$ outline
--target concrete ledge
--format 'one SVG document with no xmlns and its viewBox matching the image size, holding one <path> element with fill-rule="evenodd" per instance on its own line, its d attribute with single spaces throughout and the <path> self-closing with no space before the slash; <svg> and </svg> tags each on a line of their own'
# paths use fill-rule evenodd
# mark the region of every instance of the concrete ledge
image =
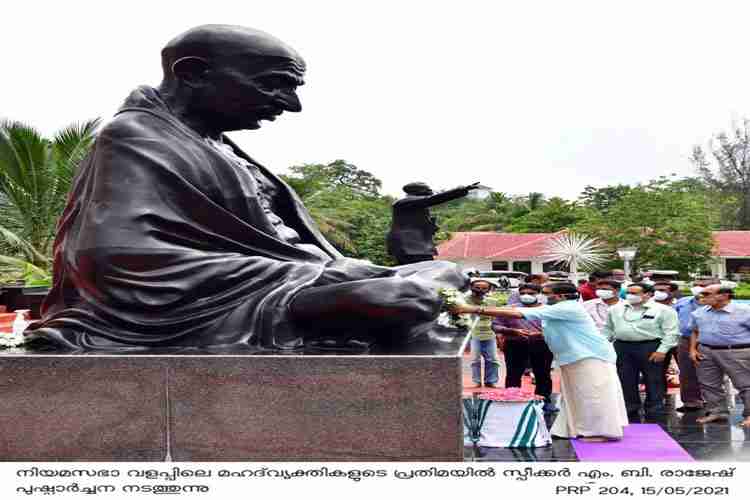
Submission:
<svg viewBox="0 0 750 500">
<path fill-rule="evenodd" d="M 461 359 L 454 345 L 453 355 L 385 356 L 168 355 L 145 356 L 3 354 L 0 358 L 0 417 L 4 424 L 0 432 L 0 461 L 164 461 L 320 461 L 463 460 L 461 408 Z"/>
</svg>

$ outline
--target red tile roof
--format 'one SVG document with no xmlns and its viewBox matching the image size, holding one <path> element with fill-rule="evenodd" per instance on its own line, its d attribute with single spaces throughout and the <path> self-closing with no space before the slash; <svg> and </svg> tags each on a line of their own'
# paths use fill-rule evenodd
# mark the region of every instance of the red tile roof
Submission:
<svg viewBox="0 0 750 500">
<path fill-rule="evenodd" d="M 713 253 L 718 256 L 729 257 L 745 257 L 750 256 L 750 231 L 717 231 L 713 233 L 716 244 L 715 244 Z"/>
<path fill-rule="evenodd" d="M 560 233 L 523 233 L 469 232 L 455 232 L 451 240 L 441 243 L 438 247 L 438 259 L 485 259 L 492 258 L 496 260 L 530 260 L 538 257 L 545 253 L 546 240 Z M 713 233 L 716 243 L 714 250 L 714 255 L 726 257 L 745 257 L 750 256 L 750 231 L 718 231 Z"/>
<path fill-rule="evenodd" d="M 438 247 L 438 259 L 495 258 L 499 260 L 529 260 L 545 253 L 546 241 L 559 233 L 522 233 L 470 232 L 455 232 L 451 240 L 441 243 Z"/>
</svg>

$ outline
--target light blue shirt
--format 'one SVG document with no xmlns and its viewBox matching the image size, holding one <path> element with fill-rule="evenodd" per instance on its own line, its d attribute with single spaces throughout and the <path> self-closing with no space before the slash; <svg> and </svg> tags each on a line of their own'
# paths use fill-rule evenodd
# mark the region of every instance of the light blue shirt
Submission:
<svg viewBox="0 0 750 500">
<path fill-rule="evenodd" d="M 560 366 L 570 364 L 586 358 L 596 358 L 611 363 L 616 363 L 616 354 L 612 345 L 598 330 L 593 320 L 580 302 L 573 300 L 566 300 L 553 305 L 530 308 L 516 309 L 523 314 L 525 319 L 542 319 L 543 333 L 546 342 Z"/>
<path fill-rule="evenodd" d="M 677 301 L 677 303 L 673 306 L 678 315 L 681 337 L 690 337 L 692 333 L 691 320 L 691 313 L 703 306 L 697 301 L 696 297 L 684 297 Z"/>
<path fill-rule="evenodd" d="M 743 344 L 750 344 L 750 306 L 731 302 L 719 310 L 715 310 L 708 306 L 704 306 L 692 313 L 691 330 L 696 327 L 699 331 L 698 342 L 712 346 L 725 346 Z"/>
</svg>

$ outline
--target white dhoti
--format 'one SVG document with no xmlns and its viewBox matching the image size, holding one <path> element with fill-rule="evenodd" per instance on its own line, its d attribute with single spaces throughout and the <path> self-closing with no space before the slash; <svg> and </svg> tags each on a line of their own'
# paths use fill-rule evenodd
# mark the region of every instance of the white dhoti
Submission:
<svg viewBox="0 0 750 500">
<path fill-rule="evenodd" d="M 561 381 L 561 398 L 560 411 L 550 432 L 554 436 L 565 438 L 574 438 L 579 436 L 590 437 L 594 436 L 618 439 L 623 438 L 623 427 L 629 424 L 622 391 L 615 365 L 596 358 L 586 358 L 560 367 Z"/>
</svg>

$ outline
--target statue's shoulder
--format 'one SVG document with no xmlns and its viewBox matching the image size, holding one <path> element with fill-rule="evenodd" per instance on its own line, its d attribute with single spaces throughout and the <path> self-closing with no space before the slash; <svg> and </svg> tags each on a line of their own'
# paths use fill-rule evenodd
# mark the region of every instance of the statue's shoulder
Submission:
<svg viewBox="0 0 750 500">
<path fill-rule="evenodd" d="M 147 112 L 129 111 L 116 114 L 100 131 L 98 136 L 103 137 L 115 138 L 141 136 L 145 137 L 163 135 L 163 123 L 159 126 L 161 120 Z"/>
<path fill-rule="evenodd" d="M 173 150 L 180 150 L 186 148 L 194 148 L 199 141 L 190 134 L 183 131 L 179 126 L 170 120 L 146 110 L 133 109 L 118 113 L 99 132 L 99 141 L 111 142 L 134 141 L 145 147 L 149 144 L 158 145 L 162 148 Z"/>
</svg>

